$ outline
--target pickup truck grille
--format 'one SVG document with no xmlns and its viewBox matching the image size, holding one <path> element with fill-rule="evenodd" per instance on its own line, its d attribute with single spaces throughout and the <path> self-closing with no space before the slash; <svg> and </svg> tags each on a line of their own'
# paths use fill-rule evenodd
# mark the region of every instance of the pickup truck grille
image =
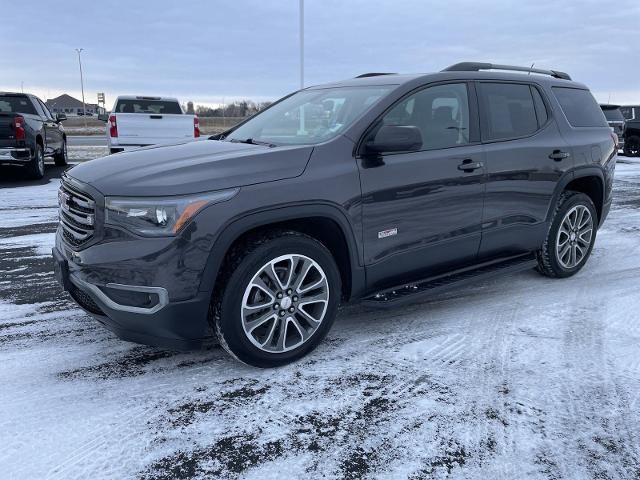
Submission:
<svg viewBox="0 0 640 480">
<path fill-rule="evenodd" d="M 64 240 L 73 247 L 77 248 L 88 242 L 93 237 L 95 222 L 95 202 L 88 194 L 81 192 L 62 181 L 58 194 L 59 208 L 59 217 L 62 228 Z"/>
</svg>

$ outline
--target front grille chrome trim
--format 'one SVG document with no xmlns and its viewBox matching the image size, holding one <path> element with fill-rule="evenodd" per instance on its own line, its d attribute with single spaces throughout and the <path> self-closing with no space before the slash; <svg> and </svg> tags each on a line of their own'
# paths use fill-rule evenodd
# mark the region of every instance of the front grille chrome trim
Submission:
<svg viewBox="0 0 640 480">
<path fill-rule="evenodd" d="M 80 191 L 77 186 L 73 185 L 63 179 L 59 191 L 59 222 L 63 230 L 63 237 L 66 243 L 73 248 L 79 248 L 91 239 L 94 235 L 95 221 L 95 209 L 96 203 L 87 193 Z"/>
</svg>

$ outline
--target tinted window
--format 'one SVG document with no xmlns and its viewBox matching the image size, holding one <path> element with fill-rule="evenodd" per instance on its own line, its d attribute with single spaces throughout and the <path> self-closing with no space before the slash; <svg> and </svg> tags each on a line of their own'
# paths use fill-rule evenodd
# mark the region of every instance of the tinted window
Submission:
<svg viewBox="0 0 640 480">
<path fill-rule="evenodd" d="M 115 108 L 115 113 L 132 113 L 155 114 L 181 114 L 183 113 L 178 102 L 174 101 L 151 100 L 135 99 L 119 99 Z"/>
<path fill-rule="evenodd" d="M 50 112 L 48 108 L 44 103 L 39 100 L 36 102 L 38 102 L 41 108 L 44 113 L 44 116 L 50 120 L 54 120 L 54 118 Z"/>
<path fill-rule="evenodd" d="M 0 95 L 0 112 L 5 113 L 20 113 L 37 115 L 37 112 L 28 97 L 19 95 Z"/>
<path fill-rule="evenodd" d="M 467 87 L 464 83 L 432 86 L 424 89 L 406 98 L 386 113 L 382 120 L 383 125 L 399 125 L 414 126 L 420 129 L 423 140 L 423 149 L 435 149 L 452 147 L 469 143 L 469 105 Z"/>
<path fill-rule="evenodd" d="M 633 107 L 620 107 L 621 112 L 626 120 L 630 120 L 634 118 L 634 116 Z"/>
<path fill-rule="evenodd" d="M 532 134 L 538 129 L 538 122 L 532 94 L 529 85 L 500 83 L 479 83 L 479 90 L 484 119 L 483 138 L 489 140 L 496 140 L 520 137 Z"/>
<path fill-rule="evenodd" d="M 624 117 L 620 109 L 621 108 L 612 108 L 602 107 L 602 109 L 604 113 L 607 120 L 608 121 L 624 121 Z"/>
<path fill-rule="evenodd" d="M 562 87 L 553 87 L 553 91 L 567 119 L 572 126 L 577 127 L 599 127 L 608 126 L 603 112 L 590 91 L 581 89 Z"/>
<path fill-rule="evenodd" d="M 547 122 L 548 118 L 548 113 L 544 102 L 542 98 L 540 93 L 536 87 L 531 87 L 531 89 L 533 96 L 536 114 L 538 121 L 538 126 L 541 127 Z"/>
</svg>

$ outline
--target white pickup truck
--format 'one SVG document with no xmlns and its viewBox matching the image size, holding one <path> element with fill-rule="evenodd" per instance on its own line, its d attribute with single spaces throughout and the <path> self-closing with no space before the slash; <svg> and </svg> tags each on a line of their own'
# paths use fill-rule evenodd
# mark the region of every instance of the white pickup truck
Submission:
<svg viewBox="0 0 640 480">
<path fill-rule="evenodd" d="M 115 153 L 143 146 L 174 143 L 199 137 L 200 133 L 198 116 L 185 114 L 176 98 L 140 96 L 118 96 L 110 114 L 103 114 L 100 118 L 106 121 L 106 134 L 110 153 Z"/>
</svg>

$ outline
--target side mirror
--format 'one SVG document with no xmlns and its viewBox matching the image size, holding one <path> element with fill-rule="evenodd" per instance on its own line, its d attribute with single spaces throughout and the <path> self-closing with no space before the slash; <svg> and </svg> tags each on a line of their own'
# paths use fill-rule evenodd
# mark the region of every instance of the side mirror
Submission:
<svg viewBox="0 0 640 480">
<path fill-rule="evenodd" d="M 57 122 L 61 122 L 67 120 L 67 117 L 65 113 L 57 113 L 56 116 L 56 120 Z"/>
<path fill-rule="evenodd" d="M 109 114 L 107 113 L 100 113 L 98 116 L 98 118 L 100 121 L 107 122 L 109 118 Z"/>
<path fill-rule="evenodd" d="M 367 152 L 376 154 L 394 152 L 418 151 L 422 147 L 423 143 L 422 135 L 420 129 L 414 126 L 383 125 L 376 134 L 373 140 L 366 143 L 365 146 Z"/>
</svg>

